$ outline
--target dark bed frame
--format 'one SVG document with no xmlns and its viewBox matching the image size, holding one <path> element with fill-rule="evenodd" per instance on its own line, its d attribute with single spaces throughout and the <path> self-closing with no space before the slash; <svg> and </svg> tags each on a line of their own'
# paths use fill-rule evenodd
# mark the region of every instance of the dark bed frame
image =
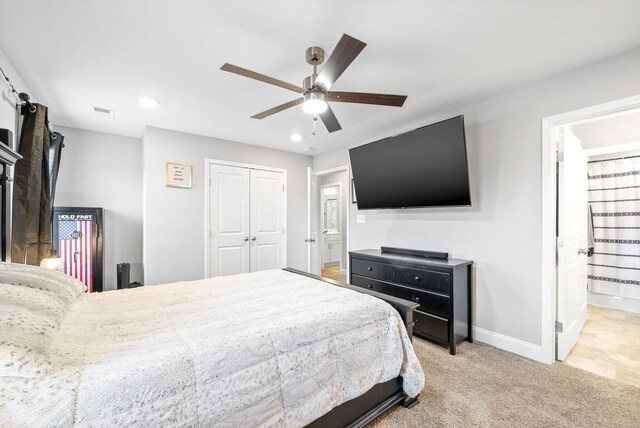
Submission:
<svg viewBox="0 0 640 428">
<path fill-rule="evenodd" d="M 386 382 L 378 384 L 362 395 L 339 405 L 326 414 L 312 422 L 307 427 L 319 428 L 324 427 L 348 427 L 352 428 L 363 427 L 396 405 L 401 404 L 409 409 L 418 403 L 417 397 L 413 398 L 407 396 L 402 387 L 404 382 L 400 376 Z M 372 296 L 384 300 L 397 310 L 405 325 L 410 338 L 412 338 L 413 324 L 413 312 L 419 304 L 359 287 L 346 284 L 330 279 L 291 268 L 285 268 L 286 271 L 301 275 Z"/>
</svg>

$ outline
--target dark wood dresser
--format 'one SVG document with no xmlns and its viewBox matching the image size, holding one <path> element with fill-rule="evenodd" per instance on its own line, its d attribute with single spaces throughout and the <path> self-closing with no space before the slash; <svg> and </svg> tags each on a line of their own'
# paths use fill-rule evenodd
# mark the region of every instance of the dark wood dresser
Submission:
<svg viewBox="0 0 640 428">
<path fill-rule="evenodd" d="M 453 356 L 456 352 L 456 343 L 465 339 L 472 343 L 472 261 L 449 258 L 445 259 L 429 258 L 371 249 L 350 252 L 350 284 L 418 303 L 420 305 L 414 312 L 414 334 L 448 345 Z"/>
</svg>

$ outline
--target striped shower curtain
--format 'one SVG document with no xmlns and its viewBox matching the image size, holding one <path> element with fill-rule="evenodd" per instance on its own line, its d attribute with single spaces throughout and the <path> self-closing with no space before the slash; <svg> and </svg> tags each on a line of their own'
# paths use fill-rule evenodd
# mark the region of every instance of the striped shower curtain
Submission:
<svg viewBox="0 0 640 428">
<path fill-rule="evenodd" d="M 590 291 L 624 297 L 640 299 L 640 156 L 624 159 L 593 161 L 588 165 L 589 203 L 592 207 L 595 244 L 593 257 L 589 257 L 588 276 L 588 286 Z"/>
</svg>

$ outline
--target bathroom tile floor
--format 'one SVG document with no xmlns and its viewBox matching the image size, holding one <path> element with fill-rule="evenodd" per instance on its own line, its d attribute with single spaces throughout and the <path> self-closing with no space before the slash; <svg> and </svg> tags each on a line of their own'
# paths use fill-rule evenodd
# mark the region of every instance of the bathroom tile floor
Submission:
<svg viewBox="0 0 640 428">
<path fill-rule="evenodd" d="M 588 305 L 588 318 L 577 344 L 563 362 L 569 365 L 608 378 L 632 385 L 640 387 L 640 314 L 592 305 Z"/>
</svg>

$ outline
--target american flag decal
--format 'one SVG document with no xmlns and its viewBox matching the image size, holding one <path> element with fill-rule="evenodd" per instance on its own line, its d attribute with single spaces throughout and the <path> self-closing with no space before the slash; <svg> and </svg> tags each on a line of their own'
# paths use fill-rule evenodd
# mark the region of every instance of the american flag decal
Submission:
<svg viewBox="0 0 640 428">
<path fill-rule="evenodd" d="M 92 256 L 91 252 L 92 226 L 92 220 L 86 220 L 78 221 L 74 220 L 58 220 L 58 254 L 63 260 L 63 272 L 80 280 L 87 286 L 87 291 L 92 292 L 93 283 L 92 270 Z"/>
</svg>

